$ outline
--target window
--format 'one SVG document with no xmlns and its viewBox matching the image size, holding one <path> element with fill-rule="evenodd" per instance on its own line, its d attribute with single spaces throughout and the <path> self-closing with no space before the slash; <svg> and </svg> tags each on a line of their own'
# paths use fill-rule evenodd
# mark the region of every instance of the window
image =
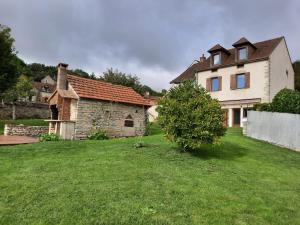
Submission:
<svg viewBox="0 0 300 225">
<path fill-rule="evenodd" d="M 236 77 L 236 88 L 239 89 L 245 88 L 245 74 L 237 74 Z"/>
<path fill-rule="evenodd" d="M 213 55 L 213 65 L 219 65 L 221 62 L 220 57 L 220 53 Z"/>
<path fill-rule="evenodd" d="M 131 115 L 128 115 L 125 119 L 124 126 L 127 127 L 134 127 L 134 123 L 133 119 Z"/>
<path fill-rule="evenodd" d="M 241 48 L 239 48 L 238 51 L 238 59 L 241 60 L 246 60 L 247 58 L 247 48 L 245 47 Z"/>
<path fill-rule="evenodd" d="M 211 81 L 211 91 L 218 91 L 219 89 L 219 84 L 218 77 L 214 78 L 212 78 Z"/>
</svg>

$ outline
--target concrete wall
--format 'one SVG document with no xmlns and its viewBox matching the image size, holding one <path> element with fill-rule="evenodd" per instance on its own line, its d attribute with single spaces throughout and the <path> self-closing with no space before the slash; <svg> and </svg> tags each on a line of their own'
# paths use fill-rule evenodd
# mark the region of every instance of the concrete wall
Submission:
<svg viewBox="0 0 300 225">
<path fill-rule="evenodd" d="M 217 71 L 213 72 L 211 70 L 202 72 L 198 72 L 196 75 L 196 80 L 198 84 L 205 88 L 206 86 L 206 79 L 218 76 L 222 76 L 222 90 L 218 91 L 210 92 L 211 96 L 218 99 L 220 101 L 236 100 L 245 99 L 261 98 L 261 102 L 269 102 L 269 64 L 268 59 L 264 61 L 250 63 L 246 63 L 243 68 L 237 68 L 237 66 L 233 66 L 224 68 L 219 68 Z M 232 74 L 245 73 L 250 71 L 250 88 L 242 89 L 230 90 L 230 77 Z"/>
<path fill-rule="evenodd" d="M 48 126 L 31 126 L 19 125 L 15 125 L 5 124 L 4 133 L 5 136 L 29 136 L 36 137 L 42 134 L 44 134 L 48 133 Z"/>
<path fill-rule="evenodd" d="M 75 108 L 75 102 L 72 108 L 72 110 L 78 110 L 75 114 L 71 112 L 72 117 L 76 116 L 75 121 L 76 121 L 75 128 L 75 135 L 76 139 L 84 139 L 90 132 L 93 128 L 97 128 L 105 130 L 109 137 L 113 137 L 132 136 L 136 136 L 144 135 L 145 131 L 146 121 L 146 110 L 143 106 L 139 106 L 123 104 L 101 101 L 86 99 L 80 99 L 77 103 L 76 109 Z M 129 115 L 131 115 L 134 121 L 134 128 L 124 126 L 125 118 Z"/>
<path fill-rule="evenodd" d="M 270 76 L 270 100 L 271 102 L 273 98 L 281 89 L 285 88 L 294 89 L 294 72 L 290 58 L 285 40 L 283 39 L 278 45 L 272 53 L 270 57 Z"/>
<path fill-rule="evenodd" d="M 250 137 L 269 142 L 295 150 L 300 151 L 300 114 L 277 113 L 271 112 L 265 112 L 249 111 L 247 121 L 244 127 L 244 131 L 245 135 Z"/>
<path fill-rule="evenodd" d="M 17 102 L 16 105 L 16 117 L 17 119 L 28 118 L 50 118 L 50 112 L 48 104 L 37 103 L 25 102 Z M 0 102 L 0 119 L 12 119 L 12 112 L 13 108 L 11 103 L 5 103 L 3 106 Z"/>
</svg>

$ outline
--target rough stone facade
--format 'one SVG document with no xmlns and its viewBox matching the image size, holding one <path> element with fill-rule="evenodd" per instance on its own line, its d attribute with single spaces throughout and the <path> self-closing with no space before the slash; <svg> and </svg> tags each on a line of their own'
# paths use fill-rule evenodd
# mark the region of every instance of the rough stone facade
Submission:
<svg viewBox="0 0 300 225">
<path fill-rule="evenodd" d="M 146 108 L 143 106 L 138 106 L 126 104 L 115 103 L 103 101 L 87 99 L 81 99 L 77 103 L 76 115 L 75 134 L 76 139 L 85 139 L 90 132 L 94 129 L 101 129 L 105 131 L 109 137 L 114 137 L 135 136 L 139 136 L 144 135 L 146 127 Z M 133 127 L 126 127 L 125 122 L 126 118 L 133 121 Z"/>
<path fill-rule="evenodd" d="M 16 113 L 16 118 L 18 119 L 31 118 L 44 118 L 42 119 L 50 118 L 50 114 L 49 105 L 47 104 L 38 103 L 24 102 L 17 102 L 15 107 Z M 0 119 L 12 119 L 12 113 L 13 107 L 11 103 L 3 103 L 5 104 L 0 104 Z"/>
<path fill-rule="evenodd" d="M 18 125 L 14 125 L 6 124 L 4 130 L 4 135 L 7 136 L 27 136 L 36 137 L 42 134 L 44 134 L 48 133 L 49 126 L 32 126 Z"/>
</svg>

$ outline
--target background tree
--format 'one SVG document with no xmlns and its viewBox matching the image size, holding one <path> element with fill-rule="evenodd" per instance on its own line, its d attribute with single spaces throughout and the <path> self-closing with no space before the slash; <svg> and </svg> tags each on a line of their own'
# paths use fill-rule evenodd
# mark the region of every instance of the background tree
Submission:
<svg viewBox="0 0 300 225">
<path fill-rule="evenodd" d="M 27 67 L 28 72 L 26 73 L 22 73 L 28 75 L 29 77 L 35 81 L 39 81 L 43 78 L 48 75 L 52 77 L 50 78 L 56 79 L 57 70 L 55 66 L 47 66 L 43 64 L 39 63 L 31 63 L 33 64 L 28 64 Z"/>
<path fill-rule="evenodd" d="M 225 134 L 226 129 L 223 124 L 223 113 L 220 105 L 216 99 L 212 99 L 205 89 L 196 85 L 191 81 L 186 81 L 170 89 L 160 101 L 157 110 L 159 114 L 158 121 L 168 139 L 175 142 L 180 146 L 186 150 L 195 150 L 200 148 L 204 144 L 214 144 L 219 138 Z"/>
<path fill-rule="evenodd" d="M 161 93 L 154 91 L 153 89 L 146 85 L 142 85 L 139 80 L 138 76 L 124 73 L 119 71 L 116 69 L 111 68 L 106 71 L 103 74 L 99 79 L 100 80 L 114 84 L 122 85 L 124 86 L 131 87 L 137 92 L 142 95 L 143 95 L 147 92 L 149 92 L 150 95 L 157 96 L 161 96 Z"/>
<path fill-rule="evenodd" d="M 300 62 L 299 60 L 293 63 L 293 67 L 295 72 L 295 89 L 299 91 L 300 91 Z"/>
<path fill-rule="evenodd" d="M 15 110 L 15 106 L 17 101 L 21 100 L 26 101 L 30 99 L 34 94 L 33 89 L 33 84 L 31 79 L 24 75 L 21 75 L 18 79 L 17 83 L 13 87 L 9 88 L 6 92 L 4 92 L 3 96 L 2 96 L 5 101 L 13 103 L 12 104 L 12 119 L 14 120 L 16 119 Z"/>
<path fill-rule="evenodd" d="M 1 95 L 8 89 L 16 83 L 17 79 L 20 74 L 20 71 L 18 70 L 19 62 L 16 56 L 16 52 L 14 46 L 13 47 L 14 40 L 11 36 L 10 31 L 11 33 L 11 29 L 5 26 L 0 24 L 0 95 Z"/>
</svg>

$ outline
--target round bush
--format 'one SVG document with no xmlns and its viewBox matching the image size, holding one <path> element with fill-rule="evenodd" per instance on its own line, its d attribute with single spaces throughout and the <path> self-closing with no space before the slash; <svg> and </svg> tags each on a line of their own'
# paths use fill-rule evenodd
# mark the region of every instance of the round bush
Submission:
<svg viewBox="0 0 300 225">
<path fill-rule="evenodd" d="M 158 121 L 168 139 L 175 142 L 180 146 L 187 150 L 192 150 L 199 149 L 202 144 L 211 144 L 216 142 L 219 138 L 225 134 L 226 129 L 223 124 L 223 114 L 220 105 L 216 99 L 212 99 L 205 89 L 196 85 L 191 81 L 186 81 L 171 89 L 160 101 L 157 110 L 159 114 Z"/>
<path fill-rule="evenodd" d="M 287 113 L 300 114 L 300 92 L 299 92 L 295 90 L 287 89 L 283 89 L 277 93 L 274 98 L 271 104 L 271 108 L 273 112 L 283 112 Z"/>
</svg>

